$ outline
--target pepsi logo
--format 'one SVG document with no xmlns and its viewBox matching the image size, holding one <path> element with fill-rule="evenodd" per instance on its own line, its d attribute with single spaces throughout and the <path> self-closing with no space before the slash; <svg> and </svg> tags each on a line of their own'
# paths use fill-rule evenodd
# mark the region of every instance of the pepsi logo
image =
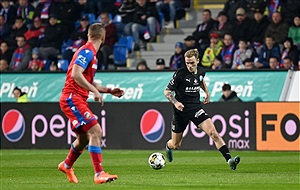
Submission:
<svg viewBox="0 0 300 190">
<path fill-rule="evenodd" d="M 154 109 L 148 109 L 143 115 L 140 122 L 140 130 L 142 134 L 142 135 L 145 139 L 146 140 L 151 143 L 154 143 L 160 140 L 162 137 L 164 133 L 165 129 L 165 124 L 164 119 L 161 113 L 158 111 Z"/>
<path fill-rule="evenodd" d="M 25 131 L 25 123 L 23 115 L 17 110 L 13 109 L 12 109 L 5 113 L 5 114 L 2 121 L 2 129 L 3 133 L 7 140 L 11 141 L 12 142 L 16 142 L 20 140 L 23 136 Z"/>
</svg>

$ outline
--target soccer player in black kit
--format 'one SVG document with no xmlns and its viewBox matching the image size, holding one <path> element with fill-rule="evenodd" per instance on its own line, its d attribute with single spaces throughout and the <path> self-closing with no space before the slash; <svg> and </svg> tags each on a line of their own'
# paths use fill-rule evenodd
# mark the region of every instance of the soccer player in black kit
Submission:
<svg viewBox="0 0 300 190">
<path fill-rule="evenodd" d="M 210 95 L 204 79 L 205 75 L 205 70 L 201 67 L 198 66 L 199 60 L 199 53 L 197 49 L 191 49 L 184 54 L 186 67 L 181 68 L 174 73 L 173 77 L 164 91 L 165 96 L 173 105 L 172 132 L 171 139 L 166 144 L 166 157 L 169 162 L 173 162 L 173 149 L 177 149 L 181 146 L 183 133 L 190 120 L 199 128 L 206 132 L 213 140 L 217 149 L 221 152 L 229 165 L 231 170 L 235 170 L 240 160 L 239 155 L 232 159 L 228 148 L 224 141 L 217 131 L 211 119 L 202 107 L 200 100 L 200 88 L 204 91 L 206 95 L 203 101 L 204 104 L 209 103 L 210 99 Z"/>
</svg>

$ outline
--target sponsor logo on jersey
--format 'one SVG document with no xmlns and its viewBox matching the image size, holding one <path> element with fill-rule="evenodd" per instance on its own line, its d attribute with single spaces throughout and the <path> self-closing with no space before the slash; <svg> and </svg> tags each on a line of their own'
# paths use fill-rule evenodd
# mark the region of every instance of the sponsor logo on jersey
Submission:
<svg viewBox="0 0 300 190">
<path fill-rule="evenodd" d="M 86 59 L 87 58 L 82 55 L 78 55 L 78 56 L 77 60 L 81 63 L 85 65 L 87 63 Z"/>
<path fill-rule="evenodd" d="M 196 112 L 194 117 L 197 118 L 201 115 L 203 114 L 207 115 L 203 109 L 200 109 L 200 110 Z"/>
<path fill-rule="evenodd" d="M 165 127 L 165 122 L 163 117 L 161 113 L 158 111 L 154 109 L 148 109 L 143 115 L 140 122 L 140 130 L 142 135 L 145 139 L 146 140 L 151 143 L 154 143 L 160 140 L 162 137 L 164 133 Z"/>
<path fill-rule="evenodd" d="M 7 111 L 4 116 L 2 122 L 2 129 L 3 133 L 7 140 L 8 140 L 11 142 L 16 142 L 20 140 L 23 136 L 25 131 L 25 121 L 23 116 L 18 110 L 12 109 L 8 111 Z"/>
</svg>

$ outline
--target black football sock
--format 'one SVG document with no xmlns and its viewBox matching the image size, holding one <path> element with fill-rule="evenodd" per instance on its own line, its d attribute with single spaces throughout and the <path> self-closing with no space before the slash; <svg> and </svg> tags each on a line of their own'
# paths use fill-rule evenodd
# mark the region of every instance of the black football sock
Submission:
<svg viewBox="0 0 300 190">
<path fill-rule="evenodd" d="M 231 157 L 231 155 L 229 151 L 229 150 L 226 145 L 223 145 L 219 150 L 223 156 L 226 160 L 228 163 L 228 161 Z"/>
</svg>

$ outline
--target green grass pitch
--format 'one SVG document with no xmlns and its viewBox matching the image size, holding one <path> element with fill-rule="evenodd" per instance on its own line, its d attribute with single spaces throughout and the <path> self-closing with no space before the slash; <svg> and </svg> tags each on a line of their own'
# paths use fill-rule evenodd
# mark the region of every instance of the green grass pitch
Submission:
<svg viewBox="0 0 300 190">
<path fill-rule="evenodd" d="M 218 151 L 187 151 L 179 150 L 174 152 L 174 162 L 165 164 L 167 165 L 161 170 L 154 170 L 149 167 L 148 162 L 148 156 L 154 152 L 164 152 L 161 150 L 109 150 L 103 149 L 103 166 L 106 171 L 119 176 L 119 179 L 113 182 L 105 184 L 97 185 L 93 183 L 93 169 L 89 155 L 86 150 L 74 165 L 75 173 L 79 180 L 79 184 L 72 184 L 68 182 L 64 174 L 57 170 L 58 163 L 63 160 L 68 152 L 68 150 L 1 150 L 0 188 L 4 190 L 43 189 L 58 189 L 62 190 L 71 189 L 84 189 L 147 190 L 156 190 L 161 189 L 165 190 L 190 189 L 253 189 L 257 190 L 261 189 L 265 190 L 270 189 L 286 190 L 300 189 L 300 167 L 299 152 L 268 152 L 246 151 L 232 151 L 233 156 L 237 155 L 241 155 L 241 161 L 236 171 L 231 171 L 224 159 Z"/>
</svg>

